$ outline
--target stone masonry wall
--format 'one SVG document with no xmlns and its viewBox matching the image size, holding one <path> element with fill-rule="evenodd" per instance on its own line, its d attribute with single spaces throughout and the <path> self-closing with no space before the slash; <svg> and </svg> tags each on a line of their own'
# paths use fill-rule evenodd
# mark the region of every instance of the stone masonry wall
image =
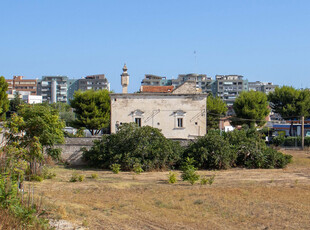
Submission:
<svg viewBox="0 0 310 230">
<path fill-rule="evenodd" d="M 65 138 L 65 143 L 60 145 L 55 146 L 62 149 L 62 153 L 61 155 L 62 159 L 68 163 L 69 164 L 74 166 L 85 165 L 85 162 L 83 162 L 82 157 L 82 153 L 81 148 L 84 147 L 88 149 L 90 149 L 93 145 L 93 141 L 98 139 L 99 141 L 100 137 L 91 137 L 87 138 Z"/>
</svg>

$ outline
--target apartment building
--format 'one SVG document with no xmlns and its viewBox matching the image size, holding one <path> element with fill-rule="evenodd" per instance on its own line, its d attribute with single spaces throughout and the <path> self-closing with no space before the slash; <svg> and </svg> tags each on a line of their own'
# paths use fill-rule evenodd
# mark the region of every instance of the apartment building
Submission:
<svg viewBox="0 0 310 230">
<path fill-rule="evenodd" d="M 67 92 L 68 86 L 67 88 L 68 77 L 66 76 L 42 76 L 42 78 L 38 83 L 37 85 L 38 89 L 38 94 L 43 96 L 42 97 L 43 102 L 47 102 L 52 103 L 61 102 L 66 103 L 67 101 Z"/>
<path fill-rule="evenodd" d="M 24 76 L 13 76 L 13 79 L 6 79 L 6 81 L 8 84 L 8 89 L 7 94 L 8 92 L 8 98 L 10 99 L 14 98 L 14 94 L 17 92 L 21 95 L 37 95 L 37 80 L 35 79 L 24 79 Z"/>
<path fill-rule="evenodd" d="M 216 78 L 215 85 L 216 83 L 215 90 L 215 96 L 216 96 L 220 97 L 228 106 L 234 105 L 233 104 L 237 96 L 243 91 L 248 91 L 248 81 L 243 79 L 243 76 L 239 75 L 216 75 L 215 78 Z"/>
<path fill-rule="evenodd" d="M 274 92 L 275 88 L 280 86 L 276 85 L 274 85 L 270 82 L 266 83 L 267 82 L 254 81 L 256 82 L 248 82 L 248 90 L 251 91 L 251 90 L 256 91 L 260 91 L 265 93 L 268 94 L 271 92 Z"/>
<path fill-rule="evenodd" d="M 97 75 L 91 75 L 87 76 L 83 79 L 79 79 L 78 82 L 78 89 L 83 91 L 88 90 L 101 90 L 105 89 L 109 91 L 110 91 L 110 84 L 104 74 L 99 74 Z"/>
</svg>

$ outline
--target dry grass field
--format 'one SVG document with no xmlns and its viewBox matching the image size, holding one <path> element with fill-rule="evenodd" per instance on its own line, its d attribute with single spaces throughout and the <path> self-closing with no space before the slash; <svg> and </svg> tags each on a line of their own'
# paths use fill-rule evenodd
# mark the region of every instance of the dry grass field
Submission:
<svg viewBox="0 0 310 230">
<path fill-rule="evenodd" d="M 292 151 L 282 151 L 294 155 L 293 162 L 286 169 L 256 170 L 234 169 L 219 171 L 199 171 L 199 175 L 216 175 L 214 183 L 210 186 L 197 183 L 193 186 L 180 180 L 175 184 L 167 184 L 167 178 L 168 172 L 149 172 L 138 175 L 128 172 L 122 172 L 116 175 L 109 171 L 92 170 L 84 169 L 76 170 L 57 167 L 53 169 L 58 176 L 51 180 L 46 180 L 40 183 L 33 183 L 36 195 L 43 194 L 45 207 L 49 218 L 66 220 L 89 229 L 310 229 L 310 152 Z M 85 180 L 81 182 L 69 182 L 73 171 L 85 175 Z M 98 179 L 91 179 L 91 174 L 98 173 Z"/>
</svg>

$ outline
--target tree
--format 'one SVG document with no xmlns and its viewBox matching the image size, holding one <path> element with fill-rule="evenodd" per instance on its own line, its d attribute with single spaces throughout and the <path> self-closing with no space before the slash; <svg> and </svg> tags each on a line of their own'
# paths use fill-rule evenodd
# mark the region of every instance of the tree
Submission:
<svg viewBox="0 0 310 230">
<path fill-rule="evenodd" d="M 58 158 L 60 154 L 59 150 L 54 148 L 55 144 L 63 143 L 64 139 L 63 129 L 65 126 L 64 122 L 60 120 L 59 116 L 59 112 L 51 107 L 40 104 L 34 105 L 23 105 L 19 111 L 20 116 L 25 120 L 23 125 L 18 126 L 18 128 L 24 135 L 23 143 L 27 145 L 36 137 L 41 145 L 42 147 L 42 151 L 46 148 L 47 153 L 53 157 Z"/>
<path fill-rule="evenodd" d="M 232 120 L 234 125 L 240 125 L 245 124 L 251 127 L 258 126 L 262 126 L 266 123 L 265 119 L 268 114 L 269 114 L 270 110 L 268 106 L 267 96 L 263 92 L 255 91 L 251 91 L 247 92 L 242 92 L 236 99 L 233 106 L 234 112 L 235 110 L 236 117 L 233 117 Z"/>
<path fill-rule="evenodd" d="M 110 101 L 109 92 L 106 90 L 102 90 L 96 91 L 92 90 L 88 90 L 83 92 L 82 91 L 78 91 L 74 93 L 74 99 L 70 101 L 72 107 L 77 117 L 73 124 L 77 128 L 84 127 L 90 131 L 93 136 L 99 133 L 101 129 L 108 127 L 110 122 Z"/>
<path fill-rule="evenodd" d="M 207 99 L 207 128 L 208 130 L 213 129 L 218 129 L 219 127 L 219 120 L 221 115 L 225 115 L 227 111 L 227 107 L 225 103 L 225 102 L 218 97 L 213 97 L 211 94 Z"/>
<path fill-rule="evenodd" d="M 10 117 L 12 113 L 17 113 L 20 105 L 25 104 L 25 103 L 20 97 L 20 93 L 17 91 L 15 94 L 13 99 L 11 101 L 10 99 L 9 106 L 9 111 L 7 113 L 7 117 Z"/>
<path fill-rule="evenodd" d="M 274 112 L 280 114 L 283 119 L 291 120 L 290 135 L 292 135 L 292 130 L 293 122 L 292 120 L 298 118 L 302 116 L 308 117 L 310 112 L 310 92 L 307 90 L 298 90 L 292 87 L 284 86 L 280 88 L 276 88 L 274 92 L 272 92 L 267 96 L 270 102 L 270 106 Z"/>
<path fill-rule="evenodd" d="M 55 103 L 49 105 L 56 110 L 58 110 L 60 119 L 64 121 L 66 125 L 66 126 L 70 126 L 75 119 L 75 115 L 73 111 L 73 110 L 69 104 L 60 102 Z"/>
<path fill-rule="evenodd" d="M 0 79 L 0 120 L 1 118 L 4 119 L 5 117 L 5 115 L 9 108 L 9 102 L 8 98 L 7 93 L 6 93 L 8 89 L 8 85 L 3 76 L 1 76 Z"/>
</svg>

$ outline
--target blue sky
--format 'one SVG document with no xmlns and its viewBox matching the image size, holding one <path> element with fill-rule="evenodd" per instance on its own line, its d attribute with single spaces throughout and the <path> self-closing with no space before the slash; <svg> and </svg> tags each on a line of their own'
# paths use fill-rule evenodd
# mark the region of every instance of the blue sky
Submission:
<svg viewBox="0 0 310 230">
<path fill-rule="evenodd" d="M 73 0 L 20 0 L 8 1 L 0 0 L 0 74 L 10 79 L 14 75 L 22 75 L 28 78 L 40 78 L 44 75 L 66 75 L 71 78 L 80 78 L 87 75 L 104 73 L 110 82 L 114 92 L 121 92 L 120 79 L 123 63 L 127 64 L 130 80 L 129 91 L 133 92 L 138 90 L 145 73 L 156 74 L 176 78 L 178 74 L 197 72 L 213 77 L 217 74 L 241 74 L 250 81 L 259 80 L 281 85 L 291 85 L 298 88 L 310 87 L 310 1 L 292 0 L 215 0 L 190 1 L 176 0 L 131 0 L 123 1 L 117 0 L 107 1 L 91 0 L 87 1 Z M 196 50 L 196 62 L 194 52 Z"/>
</svg>

